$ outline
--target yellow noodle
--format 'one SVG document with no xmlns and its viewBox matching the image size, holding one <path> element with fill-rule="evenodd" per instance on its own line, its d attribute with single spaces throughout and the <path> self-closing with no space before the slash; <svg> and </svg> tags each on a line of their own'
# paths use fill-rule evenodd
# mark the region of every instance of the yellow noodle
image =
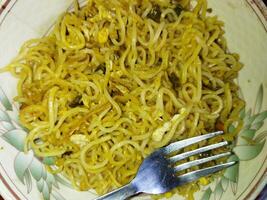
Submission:
<svg viewBox="0 0 267 200">
<path fill-rule="evenodd" d="M 56 161 L 54 167 L 46 166 L 51 173 L 61 173 L 68 178 L 76 189 L 83 190 L 94 189 L 97 193 L 102 194 L 127 183 L 134 177 L 142 160 L 157 148 L 173 142 L 219 129 L 227 133 L 211 142 L 218 142 L 223 138 L 233 142 L 243 124 L 237 115 L 245 104 L 238 96 L 238 87 L 234 80 L 242 67 L 237 54 L 230 53 L 224 36 L 223 23 L 214 16 L 207 15 L 207 0 L 196 1 L 186 0 L 173 1 L 151 0 L 109 0 L 90 0 L 82 7 L 75 1 L 74 10 L 62 15 L 51 32 L 43 38 L 30 40 L 23 45 L 17 57 L 5 68 L 0 70 L 0 72 L 9 72 L 18 79 L 18 96 L 14 99 L 21 104 L 20 113 L 20 121 L 29 131 L 25 144 L 25 152 L 32 148 L 39 157 L 53 156 Z M 196 184 L 186 185 L 166 194 L 165 198 L 177 193 L 193 200 L 193 193 L 199 189 L 200 181 Z M 230 124 L 236 125 L 236 131 L 228 133 Z M 205 145 L 202 143 L 188 148 L 192 149 Z M 208 184 L 213 178 L 206 178 Z"/>
</svg>

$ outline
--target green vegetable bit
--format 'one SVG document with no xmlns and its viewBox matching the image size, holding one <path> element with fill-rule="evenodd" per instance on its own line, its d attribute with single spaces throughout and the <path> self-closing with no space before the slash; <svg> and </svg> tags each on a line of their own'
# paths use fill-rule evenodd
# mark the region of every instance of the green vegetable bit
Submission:
<svg viewBox="0 0 267 200">
<path fill-rule="evenodd" d="M 147 16 L 149 18 L 153 20 L 154 20 L 154 21 L 159 23 L 160 22 L 161 14 L 161 10 L 159 5 L 155 5 L 155 7 L 154 5 L 152 9 Z"/>
<path fill-rule="evenodd" d="M 174 9 L 174 10 L 177 15 L 178 17 L 184 9 L 181 5 L 178 4 Z"/>
</svg>

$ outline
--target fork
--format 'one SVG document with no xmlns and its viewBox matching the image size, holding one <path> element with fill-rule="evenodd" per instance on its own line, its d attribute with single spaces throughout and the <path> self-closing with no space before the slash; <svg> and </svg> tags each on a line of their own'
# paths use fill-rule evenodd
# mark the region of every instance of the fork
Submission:
<svg viewBox="0 0 267 200">
<path fill-rule="evenodd" d="M 203 164 L 207 162 L 231 155 L 231 152 L 227 152 L 200 159 L 187 162 L 176 166 L 175 163 L 189 157 L 222 147 L 228 145 L 227 140 L 219 143 L 206 146 L 190 151 L 175 155 L 169 155 L 186 147 L 211 138 L 223 134 L 223 130 L 215 132 L 175 142 L 165 147 L 158 149 L 148 156 L 142 163 L 135 178 L 128 184 L 118 189 L 96 199 L 94 200 L 123 200 L 135 195 L 142 193 L 151 194 L 161 194 L 169 191 L 177 187 L 196 180 L 200 178 L 217 172 L 236 164 L 236 161 L 224 163 L 190 172 L 181 175 L 177 175 L 178 172 Z"/>
</svg>

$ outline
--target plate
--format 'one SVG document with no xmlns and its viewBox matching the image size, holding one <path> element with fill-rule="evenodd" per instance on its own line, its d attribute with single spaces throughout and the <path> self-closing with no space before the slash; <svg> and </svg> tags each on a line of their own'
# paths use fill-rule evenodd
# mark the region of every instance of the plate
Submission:
<svg viewBox="0 0 267 200">
<path fill-rule="evenodd" d="M 247 103 L 245 109 L 239 114 L 244 121 L 244 127 L 240 133 L 234 151 L 236 155 L 230 156 L 230 160 L 240 160 L 239 164 L 225 171 L 224 175 L 216 179 L 213 183 L 202 188 L 195 195 L 195 200 L 252 200 L 257 196 L 267 182 L 266 174 L 267 164 L 267 82 L 267 9 L 261 0 L 226 0 L 222 1 L 214 0 L 208 0 L 209 5 L 225 24 L 226 37 L 230 51 L 239 53 L 245 66 L 240 73 L 238 80 L 241 90 L 241 94 Z M 74 191 L 69 182 L 59 175 L 51 175 L 45 168 L 45 164 L 51 164 L 51 160 L 45 159 L 41 161 L 31 152 L 24 154 L 22 150 L 24 139 L 27 133 L 20 125 L 18 119 L 18 105 L 12 100 L 16 93 L 16 87 L 17 81 L 10 74 L 0 74 L 0 192 L 6 200 L 35 200 L 40 199 L 71 200 L 75 199 L 84 200 L 93 199 L 97 196 L 92 191 L 84 192 Z M 50 30 L 59 15 L 71 7 L 73 0 L 4 0 L 0 1 L 0 66 L 6 65 L 18 52 L 20 46 L 28 39 L 43 36 Z M 254 140 L 252 144 L 243 138 L 248 137 Z M 135 199 L 151 199 L 147 195 Z M 184 199 L 176 196 L 172 199 Z"/>
</svg>

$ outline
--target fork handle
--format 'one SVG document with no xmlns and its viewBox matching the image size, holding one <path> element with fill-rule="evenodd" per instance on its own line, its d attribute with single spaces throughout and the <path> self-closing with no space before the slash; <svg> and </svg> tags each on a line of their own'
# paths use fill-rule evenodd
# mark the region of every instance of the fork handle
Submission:
<svg viewBox="0 0 267 200">
<path fill-rule="evenodd" d="M 135 186 L 134 187 L 131 183 L 129 184 L 124 186 L 116 190 L 111 192 L 96 199 L 94 200 L 124 200 L 136 194 L 137 192 L 137 190 Z"/>
</svg>

